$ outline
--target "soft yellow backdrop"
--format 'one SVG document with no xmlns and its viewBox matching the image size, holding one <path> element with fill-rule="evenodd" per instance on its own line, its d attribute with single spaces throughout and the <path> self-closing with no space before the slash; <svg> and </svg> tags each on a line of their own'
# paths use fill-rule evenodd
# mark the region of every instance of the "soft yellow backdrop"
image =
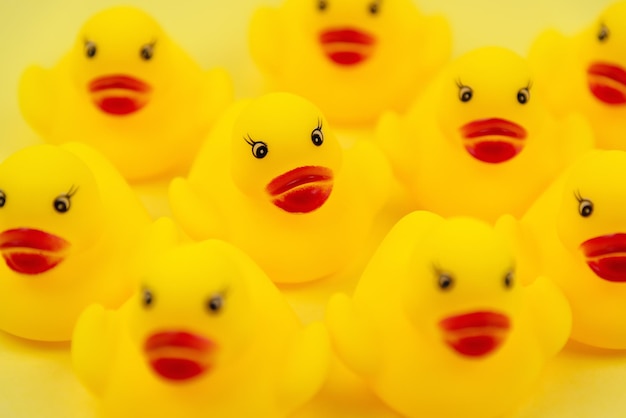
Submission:
<svg viewBox="0 0 626 418">
<path fill-rule="evenodd" d="M 38 140 L 21 119 L 16 102 L 17 81 L 23 68 L 32 62 L 51 66 L 69 46 L 82 22 L 97 10 L 120 2 L 107 0 L 0 0 L 0 142 L 0 159 L 17 149 Z M 482 45 L 502 45 L 524 54 L 536 34 L 545 27 L 554 26 L 569 34 L 585 25 L 612 1 L 601 0 L 415 0 L 425 13 L 444 13 L 452 23 L 456 43 L 454 49 L 455 55 Z M 262 4 L 278 4 L 278 0 L 133 0 L 124 3 L 139 6 L 155 16 L 176 40 L 184 47 L 205 67 L 220 65 L 226 67 L 233 76 L 238 98 L 260 93 L 261 78 L 247 54 L 246 39 L 246 25 L 254 8 Z M 71 375 L 66 345 L 28 345 L 0 333 L 0 418 L 90 418 L 89 399 Z M 519 411 L 517 418 L 609 418 L 626 416 L 626 397 L 623 389 L 626 373 L 626 353 L 608 353 L 571 344 L 549 367 L 535 394 Z"/>
</svg>

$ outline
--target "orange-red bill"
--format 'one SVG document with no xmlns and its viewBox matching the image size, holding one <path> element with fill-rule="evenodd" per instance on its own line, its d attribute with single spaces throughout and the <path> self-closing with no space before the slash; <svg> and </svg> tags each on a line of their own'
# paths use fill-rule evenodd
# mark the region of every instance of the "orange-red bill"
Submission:
<svg viewBox="0 0 626 418">
<path fill-rule="evenodd" d="M 162 378 L 174 381 L 184 381 L 198 377 L 208 371 L 211 367 L 210 356 L 216 348 L 216 344 L 211 340 L 201 336 L 182 331 L 166 331 L 151 335 L 144 343 L 144 352 L 153 371 Z"/>
<path fill-rule="evenodd" d="M 332 191 L 333 185 L 333 173 L 329 168 L 318 166 L 303 166 L 287 172 L 275 178 L 266 186 L 266 190 L 272 198 L 272 203 L 283 210 L 290 213 L 308 213 L 317 209 L 323 205 L 329 197 Z"/>
<path fill-rule="evenodd" d="M 37 275 L 45 272 L 55 267 L 65 259 L 65 252 L 69 247 L 71 243 L 60 237 L 37 229 L 21 228 L 5 230 L 0 235 L 0 251 L 8 267 L 17 273 L 29 275 Z"/>
<path fill-rule="evenodd" d="M 376 42 L 376 40 L 374 36 L 366 32 L 352 28 L 339 28 L 325 31 L 319 34 L 319 41 L 326 56 L 335 63 L 344 66 L 350 66 L 358 64 L 368 59 Z"/>
<path fill-rule="evenodd" d="M 444 342 L 455 351 L 459 354 L 469 357 L 480 357 L 488 355 L 498 349 L 504 341 L 510 328 L 510 321 L 508 317 L 500 313 L 485 311 L 479 311 L 466 314 L 448 317 L 440 321 L 439 325 L 444 335 Z"/>
<path fill-rule="evenodd" d="M 131 114 L 141 109 L 148 103 L 151 87 L 146 83 L 136 78 L 125 75 L 111 75 L 94 79 L 89 84 L 88 89 L 91 94 L 93 103 L 102 111 L 108 114 L 116 116 L 123 116 Z"/>
<path fill-rule="evenodd" d="M 606 104 L 611 105 L 622 105 L 626 104 L 626 70 L 619 66 L 606 63 L 598 62 L 590 65 L 587 71 L 588 84 L 590 91 L 597 99 Z"/>
<path fill-rule="evenodd" d="M 582 243 L 580 247 L 586 258 L 587 265 L 599 278 L 612 282 L 626 282 L 626 234 L 620 233 L 607 235 L 592 238 Z"/>
<path fill-rule="evenodd" d="M 464 145 L 467 152 L 473 157 L 482 162 L 495 164 L 505 162 L 517 156 L 523 149 L 524 145 L 524 141 L 527 136 L 526 130 L 521 126 L 511 121 L 498 118 L 489 118 L 470 122 L 460 127 L 461 134 L 464 139 Z"/>
</svg>

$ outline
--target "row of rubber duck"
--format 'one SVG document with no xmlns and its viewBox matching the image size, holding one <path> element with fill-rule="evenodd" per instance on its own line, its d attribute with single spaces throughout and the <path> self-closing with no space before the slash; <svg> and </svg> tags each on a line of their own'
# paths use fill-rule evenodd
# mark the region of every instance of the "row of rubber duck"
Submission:
<svg viewBox="0 0 626 418">
<path fill-rule="evenodd" d="M 620 180 L 626 177 L 626 148 L 619 139 L 626 126 L 620 116 L 626 101 L 626 71 L 619 65 L 622 22 L 626 22 L 626 1 L 611 6 L 586 30 L 570 40 L 550 30 L 539 37 L 527 60 L 505 48 L 482 47 L 448 63 L 452 40 L 445 18 L 421 15 L 411 0 L 372 1 L 322 0 L 309 4 L 288 0 L 278 8 L 260 8 L 250 22 L 250 52 L 274 89 L 288 91 L 235 101 L 229 75 L 221 69 L 203 70 L 143 11 L 128 7 L 108 8 L 86 21 L 69 53 L 53 68 L 28 67 L 19 84 L 19 102 L 25 119 L 48 144 L 24 148 L 0 163 L 0 275 L 0 330 L 23 338 L 42 341 L 71 341 L 76 375 L 99 400 L 102 417 L 172 416 L 291 417 L 332 390 L 333 366 L 339 360 L 394 416 L 495 417 L 511 412 L 534 387 L 543 367 L 570 339 L 602 348 L 626 349 L 626 315 L 621 314 L 626 273 L 626 194 Z M 130 184 L 170 177 L 169 200 L 173 219 L 152 220 Z M 291 295 L 315 294 L 324 318 L 297 317 Z M 413 54 L 398 54 L 398 45 L 412 45 Z M 366 135 L 348 133 L 358 126 Z"/>
</svg>

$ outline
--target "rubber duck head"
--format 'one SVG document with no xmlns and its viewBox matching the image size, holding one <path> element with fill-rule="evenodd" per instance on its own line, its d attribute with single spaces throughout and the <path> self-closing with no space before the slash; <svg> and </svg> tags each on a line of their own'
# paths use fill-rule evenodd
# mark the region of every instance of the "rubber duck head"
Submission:
<svg viewBox="0 0 626 418">
<path fill-rule="evenodd" d="M 320 0 L 309 2 L 305 8 L 301 1 L 287 0 L 284 5 L 286 16 L 293 16 L 292 20 L 298 29 L 295 33 L 299 33 L 302 38 L 303 51 L 308 49 L 312 54 L 322 56 L 331 66 L 348 69 L 366 65 L 373 60 L 382 62 L 386 59 L 393 59 L 394 63 L 402 53 L 401 49 L 405 47 L 401 42 L 409 28 L 418 21 L 420 16 L 412 2 L 405 0 Z"/>
<path fill-rule="evenodd" d="M 557 233 L 563 246 L 578 259 L 588 266 L 598 278 L 611 282 L 626 282 L 626 217 L 621 209 L 626 205 L 626 195 L 620 179 L 626 179 L 626 152 L 614 150 L 615 151 L 593 151 L 572 166 L 564 190 L 557 218 Z"/>
<path fill-rule="evenodd" d="M 87 21 L 80 30 L 69 56 L 71 73 L 77 89 L 104 114 L 118 117 L 131 115 L 148 105 L 158 89 L 162 94 L 168 89 L 168 74 L 176 73 L 171 69 L 176 65 L 175 49 L 158 23 L 151 17 L 139 9 L 126 6 L 119 6 L 106 9 L 96 14 Z"/>
<path fill-rule="evenodd" d="M 236 362 L 244 352 L 252 347 L 256 331 L 254 327 L 256 314 L 247 283 L 249 271 L 239 261 L 239 255 L 226 243 L 214 240 L 175 247 L 164 252 L 148 270 L 140 290 L 134 298 L 131 325 L 131 336 L 142 352 L 146 362 L 155 375 L 168 381 L 177 382 L 191 381 L 211 374 Z"/>
<path fill-rule="evenodd" d="M 440 128 L 447 138 L 464 149 L 468 156 L 480 162 L 491 164 L 504 163 L 514 158 L 524 150 L 526 143 L 541 131 L 545 115 L 545 109 L 532 95 L 533 80 L 528 66 L 524 59 L 508 49 L 499 47 L 483 47 L 465 54 L 452 64 L 441 80 L 441 89 L 438 103 L 436 104 L 437 116 Z"/>
<path fill-rule="evenodd" d="M 334 185 L 342 164 L 342 153 L 339 143 L 319 109 L 305 99 L 289 93 L 272 93 L 255 100 L 242 112 L 235 124 L 232 139 L 232 174 L 235 185 L 249 198 L 271 203 L 280 210 L 290 213 L 309 213 L 321 207 L 331 197 Z"/>
<path fill-rule="evenodd" d="M 424 334 L 435 344 L 440 344 L 452 353 L 467 358 L 481 358 L 493 354 L 505 343 L 520 310 L 521 300 L 515 277 L 515 263 L 510 246 L 506 238 L 486 223 L 472 218 L 450 218 L 433 227 L 427 239 L 414 250 L 409 269 L 408 289 L 404 292 L 406 310 L 418 332 Z"/>
<path fill-rule="evenodd" d="M 98 185 L 92 172 L 78 157 L 60 147 L 49 145 L 37 145 L 20 150 L 9 157 L 0 165 L 0 251 L 8 267 L 18 274 L 38 275 L 52 270 L 58 265 L 92 247 L 104 232 L 105 215 Z"/>
<path fill-rule="evenodd" d="M 622 1 L 609 6 L 579 37 L 580 43 L 578 47 L 579 58 L 583 65 L 582 69 L 586 72 L 588 88 L 591 95 L 600 102 L 608 106 L 618 106 L 626 104 L 626 57 L 624 57 L 624 51 L 626 47 L 626 32 L 622 30 L 626 22 L 626 1 Z"/>
</svg>

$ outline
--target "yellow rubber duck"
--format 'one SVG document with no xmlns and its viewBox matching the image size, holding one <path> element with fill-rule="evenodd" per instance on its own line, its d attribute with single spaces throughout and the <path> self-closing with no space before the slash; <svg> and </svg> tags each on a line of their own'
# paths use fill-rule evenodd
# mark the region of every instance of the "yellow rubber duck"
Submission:
<svg viewBox="0 0 626 418">
<path fill-rule="evenodd" d="M 144 180 L 181 172 L 189 166 L 213 120 L 232 101 L 233 91 L 229 75 L 222 69 L 204 70 L 168 36 L 154 19 L 142 11 L 132 7 L 120 6 L 106 9 L 94 15 L 81 28 L 72 49 L 51 69 L 34 66 L 28 67 L 22 75 L 19 86 L 19 103 L 25 120 L 48 142 L 56 144 L 72 141 L 84 142 L 99 150 L 130 180 Z"/>
<path fill-rule="evenodd" d="M 374 218 L 385 202 L 391 177 L 390 169 L 382 153 L 369 141 L 359 141 L 347 149 L 342 148 L 319 109 L 307 100 L 289 93 L 272 93 L 248 102 L 241 102 L 234 106 L 216 126 L 194 163 L 188 177 L 174 179 L 170 186 L 170 204 L 174 217 L 193 239 L 221 238 L 241 248 L 257 262 L 275 283 L 302 283 L 328 277 L 342 270 L 359 254 L 368 238 Z"/>
<path fill-rule="evenodd" d="M 173 242 L 152 254 L 152 264 L 146 269 L 140 290 L 118 311 L 105 311 L 101 306 L 93 305 L 83 313 L 75 330 L 72 347 L 74 369 L 82 382 L 98 399 L 101 417 L 209 417 L 234 418 L 258 416 L 271 418 L 286 417 L 313 397 L 324 381 L 330 356 L 328 335 L 321 322 L 303 327 L 286 301 L 267 277 L 243 252 L 222 241 L 208 240 L 203 242 L 179 244 Z M 157 241 L 168 242 L 162 234 L 172 236 L 172 222 L 164 218 L 156 222 Z"/>
<path fill-rule="evenodd" d="M 622 308 L 626 292 L 626 255 L 626 216 L 622 210 L 626 197 L 621 181 L 626 178 L 626 152 L 619 150 L 596 150 L 587 154 L 578 161 L 541 196 L 522 219 L 522 223 L 536 240 L 538 257 L 536 268 L 559 285 L 571 303 L 573 315 L 572 339 L 589 345 L 614 349 L 626 349 L 626 315 Z"/>
<path fill-rule="evenodd" d="M 551 281 L 539 276 L 529 286 L 522 286 L 516 279 L 516 258 L 507 237 L 502 231 L 474 218 L 451 218 L 446 220 L 430 212 L 416 211 L 402 218 L 385 238 L 363 273 L 352 300 L 342 294 L 335 295 L 329 302 L 326 319 L 334 348 L 345 364 L 361 376 L 383 401 L 405 417 L 468 417 L 495 418 L 511 411 L 535 384 L 545 363 L 563 347 L 569 336 L 571 315 L 566 299 Z"/>
<path fill-rule="evenodd" d="M 398 178 L 407 188 L 415 209 L 425 209 L 447 216 L 472 216 L 493 222 L 502 214 L 509 213 L 519 217 L 550 182 L 575 156 L 592 147 L 591 131 L 582 118 L 574 115 L 565 120 L 554 120 L 533 88 L 541 82 L 533 77 L 525 60 L 513 51 L 500 47 L 482 47 L 466 53 L 448 66 L 424 94 L 416 101 L 407 114 L 401 117 L 390 113 L 382 117 L 378 127 L 378 141 L 389 157 Z"/>
<path fill-rule="evenodd" d="M 597 146 L 601 148 L 626 150 L 626 127 L 623 122 L 626 117 L 626 58 L 623 52 L 626 47 L 626 36 L 620 30 L 626 23 L 626 1 L 619 1 L 609 6 L 589 25 L 577 34 L 572 36 L 566 36 L 554 29 L 546 30 L 534 41 L 529 53 L 529 59 L 538 77 L 545 79 L 545 95 L 549 97 L 552 110 L 557 113 L 578 112 L 587 117 L 594 131 Z"/>
<path fill-rule="evenodd" d="M 252 57 L 267 79 L 270 88 L 299 94 L 317 104 L 332 123 L 354 125 L 373 124 L 382 112 L 389 109 L 403 110 L 449 58 L 451 51 L 451 29 L 444 17 L 422 15 L 411 0 L 316 0 L 308 2 L 285 0 L 281 7 L 261 7 L 253 14 L 249 30 L 249 41 Z"/>
<path fill-rule="evenodd" d="M 143 206 L 117 171 L 98 153 L 82 144 L 73 143 L 60 146 L 44 144 L 25 148 L 9 156 L 0 166 L 0 253 L 3 259 L 0 266 L 0 330 L 28 339 L 47 341 L 68 341 L 71 337 L 72 329 L 79 315 L 89 304 L 97 302 L 109 307 L 118 307 L 129 297 L 137 279 L 133 273 L 135 247 L 144 228 L 148 226 L 150 219 Z"/>
</svg>

